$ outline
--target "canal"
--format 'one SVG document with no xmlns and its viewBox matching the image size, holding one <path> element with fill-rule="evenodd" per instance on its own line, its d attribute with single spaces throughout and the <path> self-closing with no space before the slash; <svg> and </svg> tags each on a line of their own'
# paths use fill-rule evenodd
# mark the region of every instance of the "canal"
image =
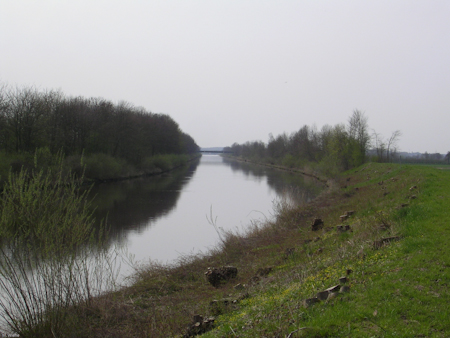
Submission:
<svg viewBox="0 0 450 338">
<path fill-rule="evenodd" d="M 96 208 L 95 215 L 97 219 L 106 219 L 110 227 L 109 242 L 110 247 L 117 248 L 135 263 L 144 263 L 150 260 L 162 263 L 170 263 L 185 255 L 205 253 L 219 243 L 222 233 L 227 231 L 242 232 L 251 224 L 256 224 L 273 219 L 275 206 L 281 202 L 300 204 L 308 202 L 319 193 L 323 186 L 313 179 L 302 175 L 229 159 L 218 155 L 203 155 L 200 160 L 191 162 L 186 166 L 163 175 L 132 180 L 98 185 L 92 191 Z M 130 271 L 126 264 L 122 267 L 121 272 L 126 275 Z"/>
</svg>

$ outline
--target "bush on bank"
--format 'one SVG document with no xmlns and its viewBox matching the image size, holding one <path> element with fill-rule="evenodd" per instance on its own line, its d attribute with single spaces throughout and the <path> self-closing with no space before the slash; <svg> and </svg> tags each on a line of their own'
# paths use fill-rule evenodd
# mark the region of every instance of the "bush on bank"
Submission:
<svg viewBox="0 0 450 338">
<path fill-rule="evenodd" d="M 34 168 L 30 171 L 24 169 L 18 173 L 11 172 L 3 188 L 0 200 L 0 326 L 2 331 L 17 334 L 21 337 L 63 337 L 77 329 L 71 319 L 80 309 L 89 305 L 93 297 L 99 294 L 101 290 L 110 289 L 114 282 L 114 275 L 110 269 L 113 263 L 112 258 L 102 245 L 105 227 L 94 227 L 94 221 L 87 197 L 88 190 L 80 191 L 79 186 L 82 178 L 77 179 L 69 172 L 65 172 L 61 161 L 56 170 L 50 167 L 43 169 Z M 82 325 L 83 320 L 79 317 L 77 325 Z"/>
<path fill-rule="evenodd" d="M 60 154 L 51 154 L 48 148 L 38 148 L 34 154 L 7 154 L 0 151 L 0 185 L 5 183 L 10 173 L 19 173 L 22 169 L 29 171 L 34 168 L 57 170 L 59 165 L 61 165 L 64 172 L 71 172 L 77 177 L 83 176 L 87 181 L 118 179 L 147 175 L 157 174 L 177 167 L 184 164 L 196 155 L 181 155 L 175 154 L 157 155 L 145 158 L 140 166 L 135 166 L 123 159 L 114 157 L 101 153 L 85 155 L 72 155 L 64 158 L 60 164 L 59 162 L 63 156 Z"/>
</svg>

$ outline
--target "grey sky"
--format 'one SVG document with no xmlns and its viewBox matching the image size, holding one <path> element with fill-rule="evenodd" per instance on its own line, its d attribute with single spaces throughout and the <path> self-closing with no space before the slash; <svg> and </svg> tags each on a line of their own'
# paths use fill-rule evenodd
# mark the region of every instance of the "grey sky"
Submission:
<svg viewBox="0 0 450 338">
<path fill-rule="evenodd" d="M 292 133 L 305 124 L 320 127 L 326 124 L 346 123 L 354 108 L 364 111 L 369 119 L 369 126 L 387 138 L 397 128 L 404 133 L 399 143 L 400 151 L 443 152 L 450 151 L 450 0 L 363 0 L 353 1 L 175 0 L 88 0 L 0 0 L 0 81 L 13 85 L 25 86 L 34 85 L 41 89 L 59 89 L 68 96 L 101 97 L 116 102 L 124 100 L 153 112 L 168 114 L 203 147 L 225 146 L 250 140 L 268 141 L 268 134 Z"/>
</svg>

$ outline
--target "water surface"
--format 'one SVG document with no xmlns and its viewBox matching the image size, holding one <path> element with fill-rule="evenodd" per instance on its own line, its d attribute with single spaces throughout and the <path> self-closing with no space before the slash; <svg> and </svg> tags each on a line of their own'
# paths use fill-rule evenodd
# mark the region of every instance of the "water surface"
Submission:
<svg viewBox="0 0 450 338">
<path fill-rule="evenodd" d="M 300 175 L 232 160 L 216 155 L 203 155 L 200 161 L 190 163 L 187 167 L 173 171 L 162 176 L 99 185 L 92 190 L 96 195 L 95 201 L 98 206 L 96 217 L 101 218 L 107 217 L 108 224 L 112 226 L 110 243 L 125 249 L 137 261 L 144 262 L 150 260 L 166 263 L 172 262 L 182 255 L 208 251 L 220 241 L 219 231 L 242 231 L 252 223 L 272 218 L 274 214 L 274 204 L 284 198 L 293 203 L 303 203 L 315 197 L 322 187 L 314 180 Z M 211 224 L 211 215 L 217 228 Z"/>
</svg>

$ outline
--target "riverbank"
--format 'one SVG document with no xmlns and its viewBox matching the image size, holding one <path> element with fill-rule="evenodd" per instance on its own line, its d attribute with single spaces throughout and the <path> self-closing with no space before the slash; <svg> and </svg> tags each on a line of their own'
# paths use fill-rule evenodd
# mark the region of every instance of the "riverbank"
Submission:
<svg viewBox="0 0 450 338">
<path fill-rule="evenodd" d="M 315 179 L 329 187 L 332 182 L 332 180 L 324 177 L 316 172 L 307 169 L 303 169 L 294 167 L 288 167 L 278 164 L 265 162 L 257 161 L 251 159 L 240 157 L 235 156 L 227 154 L 224 154 L 223 157 L 229 158 L 238 161 L 256 164 L 256 165 L 263 166 L 274 169 L 286 171 L 294 173 L 297 173 L 314 178 Z"/>
<path fill-rule="evenodd" d="M 185 256 L 171 266 L 155 264 L 138 269 L 129 286 L 115 293 L 92 299 L 75 309 L 69 331 L 79 337 L 176 337 L 189 336 L 197 331 L 208 331 L 201 337 L 412 337 L 447 337 L 450 330 L 448 315 L 450 272 L 450 212 L 448 208 L 450 197 L 450 172 L 429 167 L 369 163 L 340 175 L 331 188 L 308 205 L 295 207 L 279 204 L 275 211 L 276 221 L 251 225 L 245 234 L 225 233 L 221 246 L 202 256 Z M 204 273 L 224 266 L 232 266 L 237 268 L 237 277 L 222 282 L 216 287 L 209 283 Z"/>
<path fill-rule="evenodd" d="M 8 179 L 10 173 L 18 173 L 23 170 L 30 172 L 33 170 L 50 170 L 56 172 L 62 171 L 66 173 L 70 172 L 76 178 L 83 178 L 83 184 L 88 185 L 95 183 L 101 183 L 114 182 L 143 177 L 160 175 L 178 168 L 189 162 L 197 160 L 201 157 L 201 154 L 173 154 L 157 155 L 145 158 L 140 166 L 135 166 L 123 159 L 117 158 L 101 153 L 82 156 L 71 156 L 65 157 L 60 154 L 52 154 L 46 149 L 37 149 L 34 155 L 30 153 L 18 154 L 8 154 L 0 152 L 0 189 Z"/>
<path fill-rule="evenodd" d="M 85 184 L 96 183 L 104 183 L 117 182 L 132 179 L 161 175 L 177 169 L 185 165 L 190 162 L 195 161 L 200 159 L 202 155 L 197 155 L 166 155 L 156 156 L 152 159 L 150 159 L 146 165 L 147 169 L 138 171 L 134 169 L 123 175 L 116 175 L 112 177 L 105 176 L 104 174 L 91 175 L 88 171 L 88 177 L 86 177 Z"/>
</svg>

